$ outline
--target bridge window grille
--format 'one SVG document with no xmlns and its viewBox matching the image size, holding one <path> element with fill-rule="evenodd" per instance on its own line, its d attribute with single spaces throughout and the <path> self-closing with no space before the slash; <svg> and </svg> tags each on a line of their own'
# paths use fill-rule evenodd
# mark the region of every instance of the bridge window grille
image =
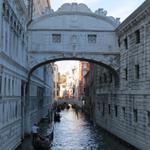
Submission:
<svg viewBox="0 0 150 150">
<path fill-rule="evenodd" d="M 88 43 L 94 43 L 92 44 L 96 43 L 97 37 L 97 35 L 95 34 L 90 34 L 92 35 L 88 35 Z"/>
<path fill-rule="evenodd" d="M 140 69 L 139 65 L 135 65 L 135 75 L 136 79 L 139 79 L 140 77 Z"/>
<path fill-rule="evenodd" d="M 140 30 L 136 30 L 135 32 L 136 40 L 136 44 L 140 43 Z"/>
<path fill-rule="evenodd" d="M 137 122 L 138 120 L 138 113 L 137 109 L 135 109 L 133 110 L 134 118 L 134 122 Z"/>
<path fill-rule="evenodd" d="M 150 127 L 150 111 L 147 112 L 148 122 L 148 127 Z"/>
<path fill-rule="evenodd" d="M 128 49 L 128 41 L 127 36 L 124 40 L 124 43 L 125 49 Z"/>
<path fill-rule="evenodd" d="M 52 42 L 55 43 L 61 43 L 61 34 L 52 34 Z"/>
</svg>

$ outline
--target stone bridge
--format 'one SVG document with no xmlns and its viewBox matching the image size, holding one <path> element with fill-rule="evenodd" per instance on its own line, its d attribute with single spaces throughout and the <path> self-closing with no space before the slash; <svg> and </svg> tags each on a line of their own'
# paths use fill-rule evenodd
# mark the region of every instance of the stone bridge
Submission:
<svg viewBox="0 0 150 150">
<path fill-rule="evenodd" d="M 82 107 L 83 103 L 81 100 L 75 99 L 63 99 L 61 100 L 57 100 L 57 104 L 60 105 L 64 103 L 67 103 L 72 105 L 75 104 L 80 107 Z"/>
<path fill-rule="evenodd" d="M 120 54 L 118 44 L 118 39 L 115 30 L 119 24 L 119 20 L 112 17 L 106 15 L 106 11 L 99 9 L 95 13 L 90 10 L 86 5 L 73 3 L 71 4 L 66 4 L 62 5 L 58 11 L 54 12 L 53 11 L 49 14 L 43 16 L 34 20 L 28 27 L 29 43 L 29 62 L 30 70 L 29 75 L 37 68 L 44 64 L 61 60 L 80 60 L 97 63 L 105 67 L 106 67 L 115 72 L 119 69 L 119 59 Z"/>
</svg>

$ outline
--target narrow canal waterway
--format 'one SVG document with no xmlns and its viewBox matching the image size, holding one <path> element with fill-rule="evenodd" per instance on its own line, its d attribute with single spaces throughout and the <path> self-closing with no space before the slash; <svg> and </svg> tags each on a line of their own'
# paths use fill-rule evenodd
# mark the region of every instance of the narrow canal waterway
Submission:
<svg viewBox="0 0 150 150">
<path fill-rule="evenodd" d="M 54 150 L 129 150 L 130 148 L 126 146 L 110 136 L 110 135 L 101 129 L 94 127 L 93 126 L 88 120 L 85 116 L 85 115 L 80 112 L 78 114 L 72 109 L 68 110 L 66 110 L 61 112 L 61 122 L 55 124 L 54 134 L 54 138 L 53 145 L 51 149 Z"/>
<path fill-rule="evenodd" d="M 126 145 L 115 138 L 111 136 L 108 133 L 97 127 L 94 127 L 88 120 L 83 113 L 79 112 L 78 113 L 73 110 L 74 109 L 68 109 L 70 110 L 65 110 L 61 112 L 61 122 L 59 122 L 55 123 L 54 130 L 54 138 L 51 149 L 49 150 L 134 150 Z M 31 143 L 31 139 L 27 139 L 19 150 L 33 150 Z M 47 126 L 48 125 L 41 124 L 42 128 Z"/>
</svg>

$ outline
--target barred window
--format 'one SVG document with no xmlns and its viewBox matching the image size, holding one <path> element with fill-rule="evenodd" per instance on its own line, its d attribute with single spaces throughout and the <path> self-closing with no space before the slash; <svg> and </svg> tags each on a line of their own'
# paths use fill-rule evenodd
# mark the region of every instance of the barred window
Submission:
<svg viewBox="0 0 150 150">
<path fill-rule="evenodd" d="M 135 75 L 136 79 L 139 79 L 140 77 L 140 69 L 139 65 L 135 65 Z"/>
<path fill-rule="evenodd" d="M 134 117 L 133 115 L 134 118 L 134 122 L 138 122 L 138 113 L 137 109 L 134 109 L 133 111 Z"/>
<path fill-rule="evenodd" d="M 128 40 L 127 36 L 124 40 L 124 43 L 125 49 L 128 49 Z"/>
<path fill-rule="evenodd" d="M 97 35 L 93 34 L 89 35 L 88 36 L 88 43 L 96 43 Z"/>
<path fill-rule="evenodd" d="M 61 34 L 52 34 L 52 42 L 55 43 L 61 43 Z"/>
<path fill-rule="evenodd" d="M 118 115 L 118 107 L 119 106 L 115 105 L 115 117 L 119 116 Z"/>
<path fill-rule="evenodd" d="M 123 119 L 125 119 L 125 107 L 122 107 L 122 114 L 123 112 L 122 116 L 123 114 Z"/>
<path fill-rule="evenodd" d="M 148 121 L 148 125 L 150 128 L 150 111 L 147 112 Z"/>
<path fill-rule="evenodd" d="M 136 30 L 135 32 L 136 40 L 136 44 L 140 43 L 140 30 Z"/>
<path fill-rule="evenodd" d="M 124 70 L 125 78 L 125 80 L 128 80 L 128 69 L 126 67 Z"/>
</svg>

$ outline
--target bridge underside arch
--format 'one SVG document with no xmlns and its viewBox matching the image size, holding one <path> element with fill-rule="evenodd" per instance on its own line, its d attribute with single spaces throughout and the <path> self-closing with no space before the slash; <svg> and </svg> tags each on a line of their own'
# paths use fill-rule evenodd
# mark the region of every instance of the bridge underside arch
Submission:
<svg viewBox="0 0 150 150">
<path fill-rule="evenodd" d="M 31 67 L 28 74 L 28 78 L 29 80 L 31 76 L 33 72 L 33 71 L 42 66 L 46 64 L 53 63 L 59 61 L 69 60 L 86 61 L 90 63 L 94 63 L 106 68 L 112 72 L 117 80 L 119 79 L 119 73 L 118 75 L 119 67 L 119 55 L 118 53 L 114 54 L 102 53 L 104 54 L 88 54 L 90 55 L 84 54 L 78 54 L 78 56 L 73 56 L 72 54 L 67 56 L 61 55 L 60 57 L 60 53 L 57 57 L 57 55 L 47 57 L 46 54 L 39 57 L 40 56 L 35 55 L 29 58 L 32 58 L 32 60 L 30 60 L 30 67 Z"/>
</svg>

